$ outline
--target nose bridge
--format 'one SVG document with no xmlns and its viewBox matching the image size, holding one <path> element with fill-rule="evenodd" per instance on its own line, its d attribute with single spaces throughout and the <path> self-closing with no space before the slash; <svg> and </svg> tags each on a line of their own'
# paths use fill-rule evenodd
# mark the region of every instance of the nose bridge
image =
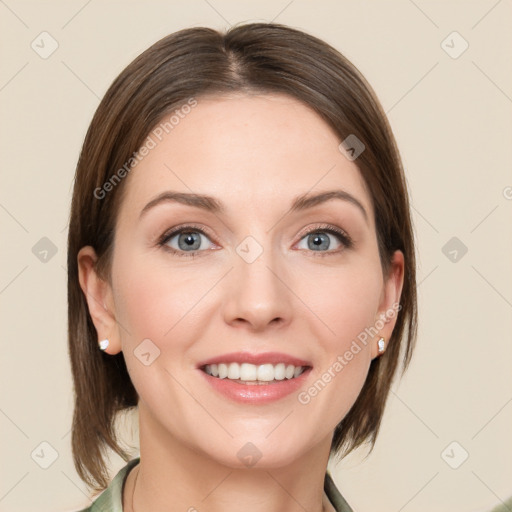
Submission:
<svg viewBox="0 0 512 512">
<path fill-rule="evenodd" d="M 246 321 L 255 329 L 260 329 L 272 322 L 284 323 L 289 321 L 291 309 L 289 291 L 283 282 L 285 277 L 280 270 L 282 268 L 280 255 L 273 245 L 271 237 L 268 233 L 256 236 L 248 235 L 237 245 L 233 254 L 233 270 L 230 274 L 230 284 L 224 313 L 227 323 Z"/>
</svg>

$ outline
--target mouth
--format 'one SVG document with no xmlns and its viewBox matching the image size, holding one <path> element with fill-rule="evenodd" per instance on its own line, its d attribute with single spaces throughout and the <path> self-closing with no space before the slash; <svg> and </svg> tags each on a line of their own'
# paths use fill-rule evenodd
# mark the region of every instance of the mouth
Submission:
<svg viewBox="0 0 512 512">
<path fill-rule="evenodd" d="M 287 396 L 291 395 L 304 385 L 312 369 L 312 364 L 308 361 L 287 355 L 283 353 L 270 353 L 254 354 L 246 352 L 226 354 L 201 362 L 197 367 L 207 383 L 217 392 L 221 395 L 236 402 L 246 404 L 264 404 L 282 399 Z"/>
<path fill-rule="evenodd" d="M 204 372 L 212 377 L 219 379 L 227 379 L 236 383 L 248 385 L 267 385 L 285 380 L 291 380 L 297 378 L 310 368 L 310 366 L 296 366 L 292 364 L 279 363 L 275 364 L 269 363 L 258 365 L 247 363 L 228 362 L 216 364 L 207 364 L 200 368 Z"/>
</svg>

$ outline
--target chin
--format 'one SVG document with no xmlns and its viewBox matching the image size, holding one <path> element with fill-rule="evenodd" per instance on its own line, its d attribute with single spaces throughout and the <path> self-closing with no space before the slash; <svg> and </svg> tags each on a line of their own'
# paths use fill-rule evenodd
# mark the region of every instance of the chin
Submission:
<svg viewBox="0 0 512 512">
<path fill-rule="evenodd" d="M 274 469 L 286 467 L 296 462 L 302 455 L 308 451 L 308 446 L 294 442 L 294 439 L 287 435 L 286 442 L 284 438 L 276 433 L 265 439 L 265 434 L 251 437 L 246 434 L 239 438 L 235 438 L 223 444 L 223 446 L 218 445 L 219 449 L 212 452 L 211 447 L 208 452 L 210 457 L 219 463 L 234 469 Z M 275 435 L 273 439 L 269 438 Z"/>
</svg>

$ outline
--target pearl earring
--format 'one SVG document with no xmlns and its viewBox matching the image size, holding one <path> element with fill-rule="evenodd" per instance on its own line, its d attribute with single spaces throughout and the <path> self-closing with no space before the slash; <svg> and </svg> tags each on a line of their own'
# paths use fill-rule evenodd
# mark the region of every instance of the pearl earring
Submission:
<svg viewBox="0 0 512 512">
<path fill-rule="evenodd" d="M 108 339 L 104 339 L 99 342 L 99 347 L 102 351 L 106 350 L 109 345 L 109 341 Z"/>
<path fill-rule="evenodd" d="M 385 349 L 385 340 L 382 336 L 378 341 L 378 350 L 379 354 L 380 354 L 384 353 Z"/>
</svg>

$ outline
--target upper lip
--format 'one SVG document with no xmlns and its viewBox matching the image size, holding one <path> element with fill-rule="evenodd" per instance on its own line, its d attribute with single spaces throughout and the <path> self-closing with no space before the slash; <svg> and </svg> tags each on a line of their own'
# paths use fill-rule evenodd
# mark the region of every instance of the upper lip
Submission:
<svg viewBox="0 0 512 512">
<path fill-rule="evenodd" d="M 199 363 L 197 367 L 201 368 L 207 365 L 225 363 L 247 363 L 257 365 L 267 364 L 266 363 L 275 365 L 279 363 L 296 366 L 311 366 L 311 363 L 307 361 L 284 353 L 274 352 L 257 353 L 243 352 L 233 352 L 210 358 Z"/>
</svg>

